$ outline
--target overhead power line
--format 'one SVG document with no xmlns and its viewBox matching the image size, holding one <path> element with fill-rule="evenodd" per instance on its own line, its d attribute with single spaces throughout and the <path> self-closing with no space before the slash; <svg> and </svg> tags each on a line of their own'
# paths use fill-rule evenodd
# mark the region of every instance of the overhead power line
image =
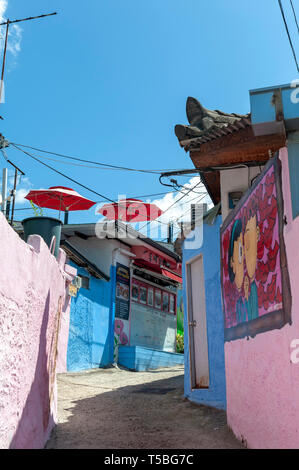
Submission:
<svg viewBox="0 0 299 470">
<path fill-rule="evenodd" d="M 179 190 L 175 190 L 171 191 L 158 193 L 149 194 L 133 196 L 127 197 L 128 200 L 133 199 L 144 198 L 148 198 L 152 197 L 165 195 L 168 194 L 180 192 Z M 105 201 L 100 200 L 98 201 L 95 202 L 97 203 L 101 203 Z"/>
<path fill-rule="evenodd" d="M 93 165 L 89 164 L 84 164 L 76 163 L 68 161 L 64 161 L 56 159 L 42 155 L 39 155 L 39 158 L 41 158 L 52 161 L 62 164 L 71 166 L 89 168 L 101 170 L 113 170 L 117 171 L 118 170 L 135 172 L 139 172 L 152 174 L 159 175 L 158 171 L 152 170 L 130 169 L 131 168 L 112 166 L 114 165 L 108 165 L 95 162 L 94 163 Z"/>
<path fill-rule="evenodd" d="M 177 200 L 166 209 L 161 215 L 163 215 L 167 212 L 172 208 L 185 197 L 194 189 L 199 186 L 202 182 L 201 179 L 196 185 L 191 188 L 188 192 L 184 194 Z M 148 222 L 139 229 L 140 231 L 144 228 L 146 228 L 149 224 L 153 222 L 157 222 L 159 220 L 155 219 L 154 221 L 150 221 Z M 159 217 L 161 217 L 160 215 Z"/>
<path fill-rule="evenodd" d="M 101 162 L 90 160 L 85 159 L 77 157 L 67 155 L 55 152 L 45 150 L 34 147 L 21 144 L 10 143 L 16 145 L 26 148 L 40 152 L 72 160 L 91 164 L 102 167 L 112 168 L 122 170 L 137 172 L 149 173 L 154 174 L 159 174 L 163 171 L 167 171 L 168 170 L 152 169 L 140 169 L 132 168 Z"/>
<path fill-rule="evenodd" d="M 39 163 L 55 172 L 55 173 L 59 174 L 69 180 L 89 191 L 101 197 L 105 200 L 114 203 L 118 201 L 113 201 L 112 199 L 105 196 L 92 189 L 72 178 L 41 161 L 39 159 L 28 152 L 20 148 L 15 144 L 10 144 L 12 145 L 18 150 L 22 152 L 32 158 Z M 185 193 L 176 201 L 163 212 L 163 215 L 173 207 L 197 187 L 202 183 L 201 179 L 195 186 L 191 188 Z M 157 219 L 149 221 L 145 226 L 152 222 L 157 222 L 164 225 L 169 225 L 164 222 L 160 221 Z M 139 229 L 140 230 L 144 228 L 144 226 Z M 193 199 L 195 199 L 199 196 L 195 196 L 197 197 Z"/>
<path fill-rule="evenodd" d="M 140 198 L 149 198 L 151 197 L 164 195 L 172 193 L 179 192 L 178 190 L 174 190 L 174 191 L 165 192 L 149 194 L 144 195 L 130 196 L 127 197 L 128 200 Z M 20 211 L 27 210 L 32 210 L 32 207 L 27 207 L 23 208 L 18 208 L 14 210 Z M 104 200 L 99 200 L 94 202 L 97 204 L 102 203 L 106 201 Z M 1 181 L 1 177 L 0 179 Z"/>
<path fill-rule="evenodd" d="M 70 177 L 56 169 L 38 159 L 38 158 L 34 156 L 28 152 L 20 148 L 15 144 L 10 144 L 12 145 L 18 150 L 22 152 L 39 163 L 48 168 L 67 179 L 89 191 L 99 196 L 109 202 L 116 202 L 111 199 L 111 198 L 107 197 L 100 193 L 92 189 L 81 183 L 73 178 Z"/>
<path fill-rule="evenodd" d="M 279 5 L 281 13 L 284 23 L 285 27 L 288 37 L 289 41 L 293 54 L 297 69 L 298 74 L 299 72 L 299 68 L 297 59 L 295 51 L 291 38 L 288 27 L 284 11 L 283 6 L 281 0 L 278 0 Z"/>
<path fill-rule="evenodd" d="M 297 28 L 298 33 L 299 35 L 299 27 L 296 14 L 293 4 L 292 0 L 290 0 L 291 5 L 293 12 Z"/>
<path fill-rule="evenodd" d="M 43 162 L 33 155 L 26 151 L 20 148 L 15 144 L 10 144 L 12 145 L 18 150 L 27 155 L 39 163 L 55 172 L 56 173 L 62 176 L 85 189 L 92 193 L 97 195 L 104 199 L 104 200 L 112 203 L 116 203 L 119 201 L 115 201 L 108 197 L 107 197 L 83 184 L 71 177 L 63 173 L 49 165 Z M 165 222 L 159 221 L 156 219 L 158 223 L 165 225 L 167 225 Z M 183 198 L 185 195 L 184 193 Z"/>
<path fill-rule="evenodd" d="M 50 151 L 22 144 L 11 142 L 11 145 L 15 145 L 33 150 L 51 155 L 60 157 L 71 160 L 87 163 L 98 166 L 102 167 L 105 169 L 116 169 L 128 171 L 137 172 L 147 173 L 159 175 L 160 173 L 167 172 L 173 172 L 177 175 L 177 172 L 183 172 L 184 176 L 188 174 L 198 173 L 198 170 L 194 169 L 173 169 L 175 170 L 169 169 L 139 169 L 133 168 L 101 162 L 81 158 Z M 42 157 L 39 155 L 40 159 Z"/>
<path fill-rule="evenodd" d="M 198 203 L 208 195 L 207 191 L 206 193 L 201 196 L 198 198 L 198 196 L 194 199 L 199 199 L 196 201 L 196 205 Z M 176 222 L 186 215 L 190 210 L 190 209 L 189 207 L 188 211 L 185 212 L 175 220 Z M 189 201 L 190 202 L 194 201 L 193 200 Z"/>
</svg>

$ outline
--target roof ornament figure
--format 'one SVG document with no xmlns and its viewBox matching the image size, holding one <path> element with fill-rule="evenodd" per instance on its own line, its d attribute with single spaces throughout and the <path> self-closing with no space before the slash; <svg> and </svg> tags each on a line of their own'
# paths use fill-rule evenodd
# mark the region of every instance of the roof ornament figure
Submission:
<svg viewBox="0 0 299 470">
<path fill-rule="evenodd" d="M 179 141 L 187 140 L 203 136 L 205 133 L 227 127 L 232 126 L 239 121 L 250 118 L 250 114 L 244 115 L 234 113 L 230 114 L 217 110 L 209 110 L 203 107 L 201 103 L 196 98 L 188 97 L 186 105 L 186 113 L 190 125 L 175 125 L 175 133 Z"/>
</svg>

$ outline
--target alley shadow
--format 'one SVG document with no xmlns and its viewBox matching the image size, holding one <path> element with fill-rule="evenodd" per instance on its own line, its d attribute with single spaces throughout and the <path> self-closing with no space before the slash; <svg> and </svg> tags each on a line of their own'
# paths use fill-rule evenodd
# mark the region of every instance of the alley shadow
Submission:
<svg viewBox="0 0 299 470">
<path fill-rule="evenodd" d="M 46 447 L 48 449 L 180 449 L 205 449 L 228 448 L 242 448 L 226 425 L 226 413 L 220 410 L 194 404 L 183 397 L 183 370 L 181 375 L 165 379 L 157 380 L 135 385 L 130 385 L 99 393 L 99 389 L 107 389 L 94 381 L 76 390 L 75 385 L 79 385 L 74 377 L 63 376 L 63 384 L 58 385 L 64 393 L 60 396 L 63 406 L 60 416 L 60 422 L 52 434 L 51 438 Z M 90 395 L 76 400 L 76 396 Z"/>
<path fill-rule="evenodd" d="M 42 323 L 40 333 L 38 354 L 33 381 L 15 433 L 10 444 L 10 449 L 19 449 L 42 448 L 44 445 L 44 440 L 48 430 L 54 423 L 50 410 L 50 379 L 48 370 L 47 339 L 47 331 L 50 312 L 50 292 L 49 290 L 46 300 L 42 319 Z"/>
</svg>

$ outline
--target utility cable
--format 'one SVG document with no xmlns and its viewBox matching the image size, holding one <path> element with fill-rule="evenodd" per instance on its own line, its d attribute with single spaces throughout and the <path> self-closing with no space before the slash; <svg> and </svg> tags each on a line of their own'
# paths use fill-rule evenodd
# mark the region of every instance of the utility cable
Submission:
<svg viewBox="0 0 299 470">
<path fill-rule="evenodd" d="M 297 28 L 298 33 L 299 35 L 299 27 L 296 14 L 293 4 L 292 0 L 290 0 L 291 5 L 293 12 Z"/>
<path fill-rule="evenodd" d="M 71 160 L 87 163 L 102 167 L 105 169 L 113 168 L 121 170 L 142 172 L 160 175 L 161 173 L 165 173 L 170 172 L 171 174 L 178 175 L 182 177 L 188 177 L 188 175 L 194 174 L 198 175 L 199 172 L 204 172 L 204 170 L 194 168 L 186 169 L 140 169 L 132 168 L 95 161 L 72 156 L 54 152 L 22 144 L 12 142 L 8 142 L 12 145 L 15 145 L 51 155 L 57 156 Z M 60 160 L 53 160 L 57 162 L 62 163 Z M 39 158 L 47 158 L 40 156 L 39 154 Z M 169 176 L 164 174 L 161 176 Z M 160 181 L 163 185 L 165 184 Z"/>
<path fill-rule="evenodd" d="M 151 170 L 143 169 L 138 169 L 126 167 L 99 162 L 80 158 L 59 153 L 48 151 L 34 147 L 21 144 L 10 143 L 12 144 L 10 145 L 16 145 L 20 147 L 29 148 L 29 149 L 44 153 L 68 159 L 91 164 L 98 166 L 117 169 L 122 170 L 137 172 L 147 173 L 154 174 L 159 174 L 164 171 L 171 171 L 173 170 L 155 169 Z"/>
<path fill-rule="evenodd" d="M 99 196 L 107 201 L 112 203 L 116 203 L 117 202 L 112 200 L 112 199 L 105 196 L 90 188 L 74 179 L 59 171 L 47 164 L 43 162 L 28 152 L 20 148 L 15 144 L 10 144 L 12 145 L 18 150 L 29 156 L 31 158 L 38 162 L 44 166 L 50 169 L 56 173 L 62 176 L 76 184 L 93 193 Z M 157 222 L 167 225 L 165 222 L 157 221 Z M 125 206 L 122 207 L 126 208 Z"/>
<path fill-rule="evenodd" d="M 58 170 L 43 162 L 38 158 L 32 154 L 22 149 L 18 146 L 18 144 L 13 143 L 9 143 L 13 146 L 18 150 L 22 152 L 48 168 L 73 182 L 90 191 L 95 194 L 99 195 L 101 197 L 105 200 L 111 202 L 117 202 L 91 189 L 74 179 L 66 175 Z M 173 188 L 175 190 L 172 192 L 176 191 L 181 192 L 181 190 Z M 191 188 L 188 192 L 187 194 L 194 189 Z M 142 170 L 135 170 L 138 171 L 144 171 Z M 103 165 L 100 162 L 99 165 Z M 171 192 L 168 192 L 164 194 L 167 194 Z M 158 195 L 162 193 L 157 193 Z M 67 157 L 70 158 L 74 158 L 72 157 Z M 194 186 L 197 187 L 198 185 Z M 117 167 L 120 168 L 122 167 Z"/>
<path fill-rule="evenodd" d="M 283 7 L 281 0 L 278 0 L 279 5 L 281 12 L 282 17 L 284 22 L 286 31 L 288 36 L 289 41 L 293 54 L 297 69 L 298 74 L 299 72 L 299 68 L 296 55 L 291 38 L 286 20 Z"/>
<path fill-rule="evenodd" d="M 127 197 L 127 200 L 135 199 L 140 198 L 147 198 L 151 197 L 164 195 L 172 193 L 179 192 L 178 190 L 176 190 L 172 191 L 159 193 L 150 194 Z M 14 210 L 21 210 L 19 211 L 26 210 L 32 210 L 32 207 L 29 207 L 25 208 L 17 208 Z M 103 200 L 99 200 L 94 202 L 97 204 L 102 203 L 106 201 Z M 1 177 L 0 179 L 1 181 Z"/>
<path fill-rule="evenodd" d="M 199 200 L 196 201 L 196 205 L 198 203 L 208 195 L 208 193 L 203 194 L 201 197 L 197 198 L 194 198 Z M 175 218 L 175 222 L 176 222 L 180 219 L 190 211 L 190 207 L 188 210 L 189 211 L 187 211 L 180 216 L 176 219 Z M 190 202 L 194 201 L 192 200 L 190 201 L 188 202 Z"/>
<path fill-rule="evenodd" d="M 202 183 L 201 179 L 199 182 L 186 193 L 184 194 L 176 201 L 164 211 L 163 215 L 167 212 L 173 207 L 181 200 L 185 197 L 194 189 L 195 189 Z M 138 230 L 140 231 L 144 228 L 146 228 L 152 221 L 150 221 L 145 224 Z M 157 221 L 157 220 L 158 219 L 154 220 Z"/>
<path fill-rule="evenodd" d="M 38 159 L 38 158 L 34 156 L 28 152 L 20 148 L 15 144 L 11 143 L 16 149 L 22 152 L 39 163 L 55 172 L 56 173 L 62 176 L 76 184 L 93 193 L 99 196 L 109 202 L 110 202 L 114 203 L 115 201 L 103 195 L 72 178 L 59 171 Z"/>
</svg>

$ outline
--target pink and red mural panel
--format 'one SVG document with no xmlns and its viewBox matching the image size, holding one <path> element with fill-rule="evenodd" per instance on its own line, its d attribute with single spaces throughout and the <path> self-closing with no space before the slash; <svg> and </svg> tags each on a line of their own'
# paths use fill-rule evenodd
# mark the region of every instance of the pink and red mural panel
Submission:
<svg viewBox="0 0 299 470">
<path fill-rule="evenodd" d="M 285 323 L 290 322 L 291 302 L 290 287 L 283 236 L 283 202 L 281 186 L 281 164 L 276 156 L 267 165 L 261 174 L 253 184 L 251 189 L 242 199 L 234 210 L 228 216 L 221 229 L 221 268 L 225 334 L 225 339 L 230 340 L 252 335 L 276 328 L 281 328 Z"/>
</svg>

